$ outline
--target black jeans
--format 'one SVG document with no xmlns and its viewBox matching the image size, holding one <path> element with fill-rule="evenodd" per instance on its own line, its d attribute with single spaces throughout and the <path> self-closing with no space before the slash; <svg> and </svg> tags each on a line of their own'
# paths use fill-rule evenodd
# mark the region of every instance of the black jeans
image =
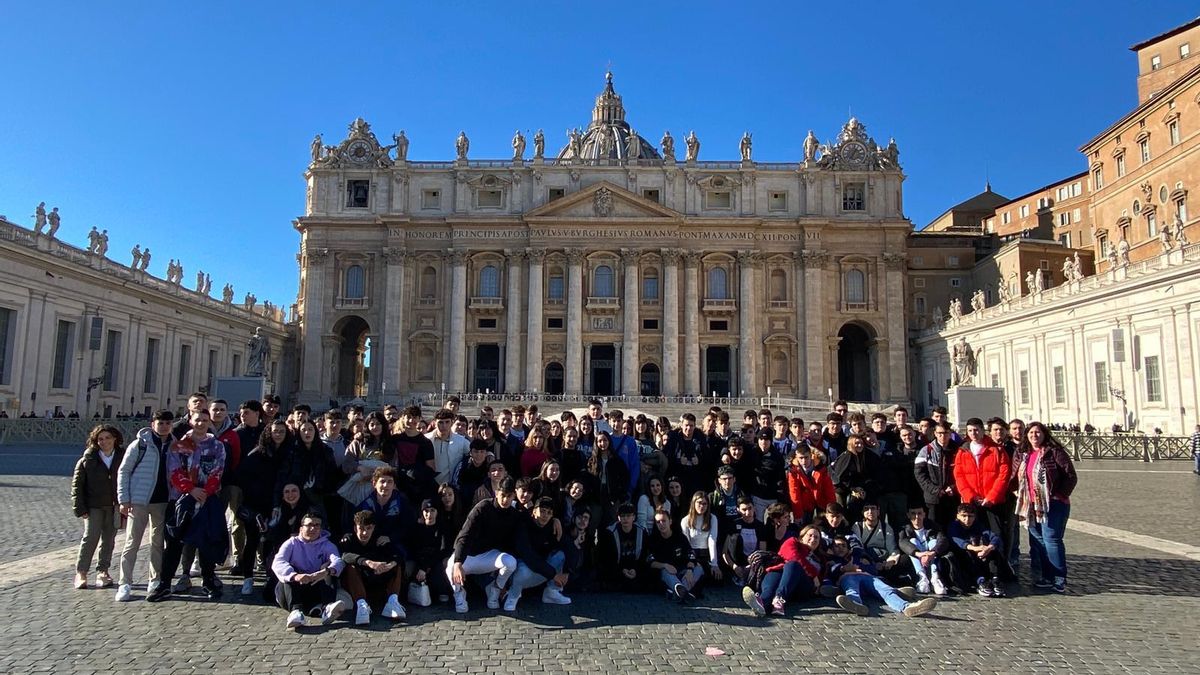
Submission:
<svg viewBox="0 0 1200 675">
<path fill-rule="evenodd" d="M 165 542 L 161 583 L 169 587 L 178 569 L 182 556 L 185 544 L 182 538 L 172 536 L 169 528 L 165 535 Z M 215 567 L 220 561 L 209 559 L 202 546 L 196 553 L 200 562 L 202 580 L 205 585 L 211 585 L 215 578 Z M 168 502 L 166 511 L 165 522 L 173 522 L 175 516 L 176 502 Z"/>
</svg>

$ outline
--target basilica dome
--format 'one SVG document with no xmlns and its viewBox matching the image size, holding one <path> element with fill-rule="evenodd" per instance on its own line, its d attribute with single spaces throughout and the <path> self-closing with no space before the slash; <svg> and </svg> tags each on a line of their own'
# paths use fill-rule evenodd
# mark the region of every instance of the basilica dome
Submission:
<svg viewBox="0 0 1200 675">
<path fill-rule="evenodd" d="M 591 122 L 585 131 L 574 129 L 568 132 L 568 142 L 557 155 L 558 160 L 598 160 L 605 159 L 616 160 L 661 159 L 655 146 L 636 133 L 625 120 L 625 114 L 621 97 L 614 92 L 612 73 L 607 72 L 605 90 L 596 98 Z M 637 144 L 631 146 L 631 138 Z"/>
</svg>

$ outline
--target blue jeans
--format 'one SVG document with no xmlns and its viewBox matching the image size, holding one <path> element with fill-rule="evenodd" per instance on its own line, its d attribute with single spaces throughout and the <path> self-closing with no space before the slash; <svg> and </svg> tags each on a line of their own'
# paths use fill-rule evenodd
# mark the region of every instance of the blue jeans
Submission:
<svg viewBox="0 0 1200 675">
<path fill-rule="evenodd" d="M 798 597 L 810 597 L 814 590 L 811 578 L 805 572 L 799 563 L 793 561 L 785 564 L 782 570 L 767 573 L 762 582 L 760 597 L 768 603 L 776 597 L 782 597 L 785 601 Z"/>
<path fill-rule="evenodd" d="M 1028 528 L 1030 539 L 1030 549 L 1031 565 L 1040 564 L 1041 579 L 1051 580 L 1055 577 L 1067 578 L 1066 554 L 1063 539 L 1070 512 L 1070 505 L 1052 498 L 1043 523 L 1034 522 L 1030 517 Z"/>
<path fill-rule="evenodd" d="M 878 577 L 872 575 L 856 573 L 842 575 L 839 581 L 839 586 L 845 595 L 862 604 L 864 596 L 869 595 L 880 598 L 892 611 L 902 612 L 909 603 L 897 593 L 895 589 Z"/>
<path fill-rule="evenodd" d="M 679 570 L 678 574 L 671 574 L 664 569 L 660 570 L 660 578 L 668 591 L 673 590 L 676 583 L 682 583 L 689 591 L 695 586 L 703 576 L 703 570 L 701 566 L 696 566 L 690 570 L 686 569 Z"/>
<path fill-rule="evenodd" d="M 535 572 L 523 562 L 519 562 L 510 582 L 509 594 L 515 593 L 519 595 L 525 588 L 533 587 L 546 582 L 547 578 Z M 554 551 L 546 560 L 557 572 L 561 572 L 565 562 L 565 554 L 561 551 Z"/>
</svg>

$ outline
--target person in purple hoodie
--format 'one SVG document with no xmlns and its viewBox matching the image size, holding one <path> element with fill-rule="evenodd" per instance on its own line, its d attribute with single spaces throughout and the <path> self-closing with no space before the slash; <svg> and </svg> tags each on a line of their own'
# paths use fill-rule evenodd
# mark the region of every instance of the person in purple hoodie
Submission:
<svg viewBox="0 0 1200 675">
<path fill-rule="evenodd" d="M 299 534 L 286 540 L 274 557 L 271 568 L 280 583 L 276 587 L 276 600 L 280 607 L 289 611 L 285 626 L 290 630 L 304 626 L 306 614 L 319 614 L 322 624 L 328 624 L 337 619 L 347 608 L 347 603 L 339 598 L 334 580 L 341 573 L 345 566 L 336 547 L 329 539 L 320 514 L 311 511 L 302 517 Z"/>
</svg>

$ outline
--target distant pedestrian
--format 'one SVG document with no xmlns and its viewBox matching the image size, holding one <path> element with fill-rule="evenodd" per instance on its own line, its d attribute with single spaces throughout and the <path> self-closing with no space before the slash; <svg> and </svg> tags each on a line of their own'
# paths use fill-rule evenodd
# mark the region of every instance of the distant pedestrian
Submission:
<svg viewBox="0 0 1200 675">
<path fill-rule="evenodd" d="M 1200 424 L 1197 424 L 1191 437 L 1191 449 L 1193 454 L 1194 464 L 1194 473 L 1200 475 Z"/>
</svg>

